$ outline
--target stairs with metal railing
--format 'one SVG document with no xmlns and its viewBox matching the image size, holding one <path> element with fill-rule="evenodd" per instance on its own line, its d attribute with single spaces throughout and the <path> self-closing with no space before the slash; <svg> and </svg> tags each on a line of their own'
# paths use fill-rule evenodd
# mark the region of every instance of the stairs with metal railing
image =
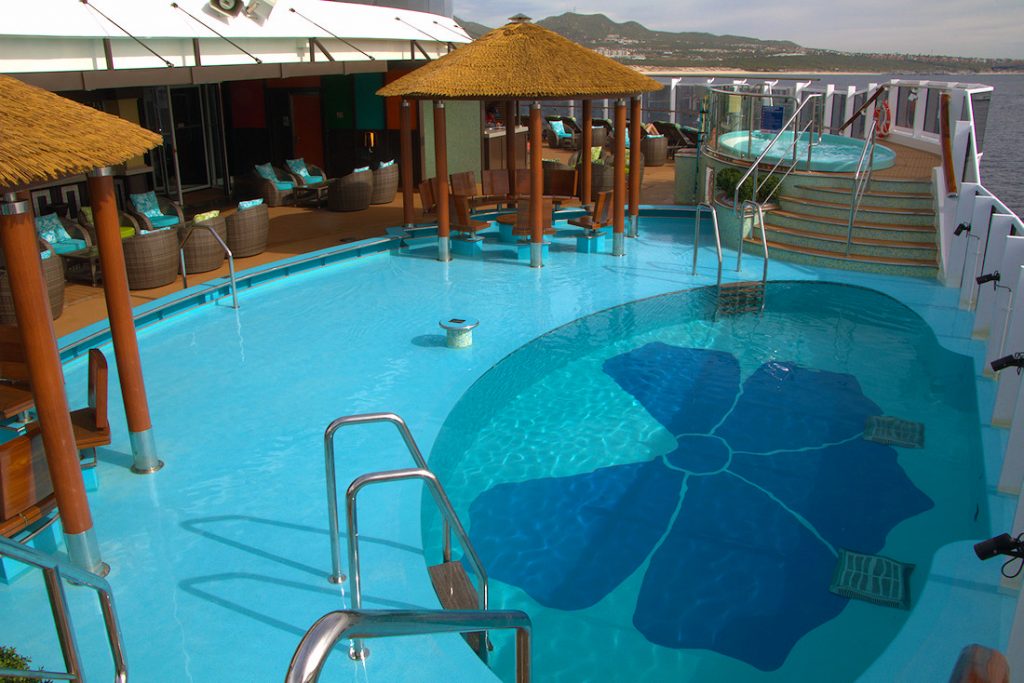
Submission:
<svg viewBox="0 0 1024 683">
<path fill-rule="evenodd" d="M 765 231 L 769 252 L 780 259 L 823 266 L 933 278 L 937 272 L 938 256 L 931 184 L 927 182 L 895 179 L 872 179 L 864 193 L 851 231 L 849 225 L 852 180 L 845 177 L 827 178 L 824 183 L 819 176 L 794 182 L 779 198 L 779 208 L 765 213 Z M 750 244 L 761 244 L 760 234 L 754 233 L 744 241 Z"/>
</svg>

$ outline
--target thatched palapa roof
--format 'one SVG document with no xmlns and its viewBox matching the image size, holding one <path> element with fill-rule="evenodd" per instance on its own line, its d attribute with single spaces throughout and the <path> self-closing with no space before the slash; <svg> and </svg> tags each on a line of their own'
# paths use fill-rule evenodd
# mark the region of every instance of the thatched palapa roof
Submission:
<svg viewBox="0 0 1024 683">
<path fill-rule="evenodd" d="M 475 41 L 423 66 L 378 90 L 377 95 L 432 99 L 582 99 L 627 96 L 658 90 L 663 86 L 656 81 L 536 24 L 516 22 L 493 30 Z"/>
<path fill-rule="evenodd" d="M 0 75 L 0 189 L 9 190 L 36 182 L 52 180 L 123 162 L 162 143 L 161 136 L 126 120 L 97 110 L 7 76 Z"/>
</svg>

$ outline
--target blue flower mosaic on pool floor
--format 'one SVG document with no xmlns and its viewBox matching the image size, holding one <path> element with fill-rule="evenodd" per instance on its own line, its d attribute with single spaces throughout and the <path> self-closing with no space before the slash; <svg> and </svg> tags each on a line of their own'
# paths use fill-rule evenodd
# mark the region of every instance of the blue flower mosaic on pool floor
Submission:
<svg viewBox="0 0 1024 683">
<path fill-rule="evenodd" d="M 604 370 L 678 440 L 676 449 L 654 460 L 607 467 L 578 475 L 497 485 L 481 494 L 470 506 L 472 539 L 491 577 L 519 587 L 544 606 L 573 611 L 594 605 L 647 562 L 632 623 L 650 642 L 666 647 L 711 649 L 769 672 L 780 667 L 799 638 L 839 614 L 848 601 L 827 591 L 840 547 L 876 554 L 895 525 L 932 507 L 933 502 L 908 479 L 893 448 L 861 439 L 866 418 L 881 413 L 853 376 L 773 362 L 761 366 L 741 386 L 739 362 L 729 353 L 652 343 L 605 361 Z"/>
</svg>

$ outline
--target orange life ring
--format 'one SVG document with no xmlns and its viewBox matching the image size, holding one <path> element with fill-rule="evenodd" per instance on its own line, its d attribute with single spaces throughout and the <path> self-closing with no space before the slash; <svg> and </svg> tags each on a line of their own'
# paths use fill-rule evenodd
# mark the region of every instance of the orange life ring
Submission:
<svg viewBox="0 0 1024 683">
<path fill-rule="evenodd" d="M 874 112 L 874 119 L 876 126 L 878 136 L 883 138 L 888 136 L 891 130 L 892 122 L 891 110 L 887 101 L 883 101 L 880 105 L 875 107 Z"/>
</svg>

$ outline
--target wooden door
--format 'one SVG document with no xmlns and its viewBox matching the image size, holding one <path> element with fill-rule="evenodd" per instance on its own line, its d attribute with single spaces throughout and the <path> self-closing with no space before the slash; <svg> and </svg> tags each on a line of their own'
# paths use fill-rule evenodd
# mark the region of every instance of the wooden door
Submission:
<svg viewBox="0 0 1024 683">
<path fill-rule="evenodd" d="M 304 94 L 296 93 L 291 96 L 293 147 L 293 154 L 295 158 L 301 157 L 309 164 L 314 164 L 322 168 L 324 163 L 324 151 L 320 94 Z"/>
</svg>

